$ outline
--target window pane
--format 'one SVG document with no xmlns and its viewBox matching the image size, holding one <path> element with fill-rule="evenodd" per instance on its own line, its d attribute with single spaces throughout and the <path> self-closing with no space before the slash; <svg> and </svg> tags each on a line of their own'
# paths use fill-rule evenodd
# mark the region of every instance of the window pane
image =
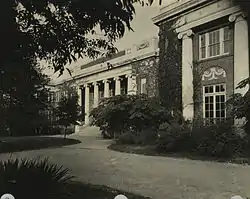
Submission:
<svg viewBox="0 0 250 199">
<path fill-rule="evenodd" d="M 209 116 L 209 111 L 205 111 L 205 118 L 208 118 Z"/>
<path fill-rule="evenodd" d="M 224 53 L 229 53 L 229 41 L 224 41 Z"/>
<path fill-rule="evenodd" d="M 212 56 L 213 52 L 212 46 L 209 46 L 208 49 L 209 57 Z"/>
<path fill-rule="evenodd" d="M 224 28 L 224 41 L 230 40 L 230 31 L 228 26 Z"/>
<path fill-rule="evenodd" d="M 220 102 L 220 96 L 216 96 L 216 102 Z"/>
<path fill-rule="evenodd" d="M 213 86 L 210 86 L 209 89 L 209 93 L 213 93 Z"/>
<path fill-rule="evenodd" d="M 209 110 L 209 104 L 205 104 L 205 110 Z"/>
<path fill-rule="evenodd" d="M 220 43 L 219 43 L 215 45 L 215 55 L 219 55 L 220 53 Z"/>
<path fill-rule="evenodd" d="M 209 35 L 209 44 L 212 44 L 213 43 L 212 39 L 213 37 L 212 36 L 212 32 L 210 32 Z"/>
<path fill-rule="evenodd" d="M 220 86 L 218 84 L 216 87 L 216 91 L 214 92 L 220 92 Z"/>
<path fill-rule="evenodd" d="M 213 104 L 210 104 L 209 106 L 209 110 L 213 110 Z"/>
<path fill-rule="evenodd" d="M 225 103 L 221 103 L 221 110 L 225 110 Z"/>
<path fill-rule="evenodd" d="M 221 115 L 220 112 L 221 111 L 216 111 L 216 118 L 222 117 L 219 115 Z"/>
<path fill-rule="evenodd" d="M 200 39 L 201 43 L 200 46 L 202 47 L 206 46 L 205 34 L 204 34 L 200 36 L 201 40 Z"/>
<path fill-rule="evenodd" d="M 225 111 L 222 111 L 221 113 L 221 117 L 224 118 L 225 118 Z"/>
<path fill-rule="evenodd" d="M 220 41 L 220 30 L 216 30 L 215 33 L 215 43 L 221 42 Z"/>
<path fill-rule="evenodd" d="M 213 103 L 213 97 L 211 95 L 209 98 L 209 102 L 212 103 Z"/>
<path fill-rule="evenodd" d="M 208 97 L 205 97 L 205 103 L 208 103 Z"/>
<path fill-rule="evenodd" d="M 216 110 L 220 110 L 220 103 L 216 103 Z"/>
<path fill-rule="evenodd" d="M 201 49 L 201 58 L 205 58 L 206 54 L 205 55 L 206 49 L 207 48 L 203 47 Z"/>
<path fill-rule="evenodd" d="M 221 95 L 221 102 L 225 102 L 225 96 L 223 95 Z"/>
<path fill-rule="evenodd" d="M 220 87 L 220 91 L 223 92 L 225 91 L 225 85 L 221 85 Z"/>
<path fill-rule="evenodd" d="M 209 92 L 208 87 L 205 87 L 205 93 L 208 93 Z"/>
</svg>

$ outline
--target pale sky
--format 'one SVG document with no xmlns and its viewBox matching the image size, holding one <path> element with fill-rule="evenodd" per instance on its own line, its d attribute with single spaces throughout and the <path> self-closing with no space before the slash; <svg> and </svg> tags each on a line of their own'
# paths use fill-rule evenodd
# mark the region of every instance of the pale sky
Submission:
<svg viewBox="0 0 250 199">
<path fill-rule="evenodd" d="M 142 7 L 141 5 L 135 5 L 136 13 L 134 19 L 131 24 L 132 28 L 133 28 L 134 32 L 126 30 L 124 37 L 118 41 L 115 44 L 119 51 L 133 46 L 133 44 L 140 42 L 143 40 L 148 39 L 152 37 L 158 37 L 158 32 L 159 30 L 157 26 L 153 24 L 152 19 L 152 17 L 156 16 L 159 12 L 161 7 L 174 0 L 163 0 L 163 5 L 161 6 L 158 5 L 158 0 L 155 0 L 154 4 L 150 6 L 146 6 Z M 53 70 L 46 70 L 46 72 L 51 78 L 57 80 L 55 81 L 59 81 L 62 79 L 69 77 L 69 75 L 67 71 L 65 71 L 65 73 L 62 77 L 58 78 L 57 79 L 58 74 L 53 74 Z M 74 76 L 74 70 L 81 65 L 85 63 L 90 59 L 86 58 L 82 59 L 84 60 L 79 60 L 76 62 L 70 65 L 69 67 L 72 71 L 72 72 Z"/>
</svg>

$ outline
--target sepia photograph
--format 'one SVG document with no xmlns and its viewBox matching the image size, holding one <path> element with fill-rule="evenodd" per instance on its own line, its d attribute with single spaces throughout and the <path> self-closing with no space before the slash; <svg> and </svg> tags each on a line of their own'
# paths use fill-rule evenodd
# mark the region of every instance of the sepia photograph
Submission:
<svg viewBox="0 0 250 199">
<path fill-rule="evenodd" d="M 250 199 L 250 49 L 250 0 L 7 0 L 3 0 L 0 7 L 0 48 L 2 48 L 0 55 L 0 199 Z"/>
</svg>

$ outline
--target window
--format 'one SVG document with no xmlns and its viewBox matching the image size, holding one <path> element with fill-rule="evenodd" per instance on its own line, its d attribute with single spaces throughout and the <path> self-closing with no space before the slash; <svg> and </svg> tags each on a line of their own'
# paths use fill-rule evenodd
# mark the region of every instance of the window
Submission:
<svg viewBox="0 0 250 199">
<path fill-rule="evenodd" d="M 205 59 L 211 57 L 219 56 L 221 55 L 228 54 L 229 52 L 229 48 L 231 37 L 231 32 L 229 28 L 230 27 L 222 27 L 224 28 L 217 29 L 213 31 L 202 34 L 199 37 L 199 55 L 200 59 Z"/>
<path fill-rule="evenodd" d="M 142 78 L 141 80 L 141 84 L 140 88 L 141 94 L 146 94 L 147 93 L 146 84 L 146 78 Z"/>
<path fill-rule="evenodd" d="M 215 85 L 203 86 L 204 102 L 204 111 L 203 115 L 205 120 L 205 122 L 210 124 L 212 123 L 216 123 L 217 121 L 221 121 L 225 120 L 226 116 L 226 110 L 225 106 L 226 100 L 226 88 L 225 84 L 219 84 Z"/>
</svg>

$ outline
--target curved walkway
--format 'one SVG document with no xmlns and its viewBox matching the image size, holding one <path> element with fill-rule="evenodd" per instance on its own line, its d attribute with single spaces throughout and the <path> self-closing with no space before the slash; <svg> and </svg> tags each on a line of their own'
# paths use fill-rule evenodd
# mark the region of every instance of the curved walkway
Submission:
<svg viewBox="0 0 250 199">
<path fill-rule="evenodd" d="M 228 198 L 232 195 L 240 194 L 244 197 L 250 196 L 250 167 L 246 166 L 222 163 L 197 161 L 185 159 L 178 159 L 162 157 L 154 157 L 131 154 L 126 154 L 108 150 L 107 147 L 111 141 L 101 140 L 98 136 L 98 129 L 87 127 L 79 135 L 73 135 L 73 137 L 80 139 L 82 143 L 55 149 L 45 149 L 34 151 L 15 153 L 13 157 L 42 157 L 47 156 L 52 161 L 70 168 L 75 176 L 84 182 L 96 184 L 101 184 L 150 197 L 154 199 L 175 199 L 179 198 L 192 199 L 213 199 Z M 2 154 L 0 157 L 2 159 L 8 158 L 10 154 Z"/>
</svg>

